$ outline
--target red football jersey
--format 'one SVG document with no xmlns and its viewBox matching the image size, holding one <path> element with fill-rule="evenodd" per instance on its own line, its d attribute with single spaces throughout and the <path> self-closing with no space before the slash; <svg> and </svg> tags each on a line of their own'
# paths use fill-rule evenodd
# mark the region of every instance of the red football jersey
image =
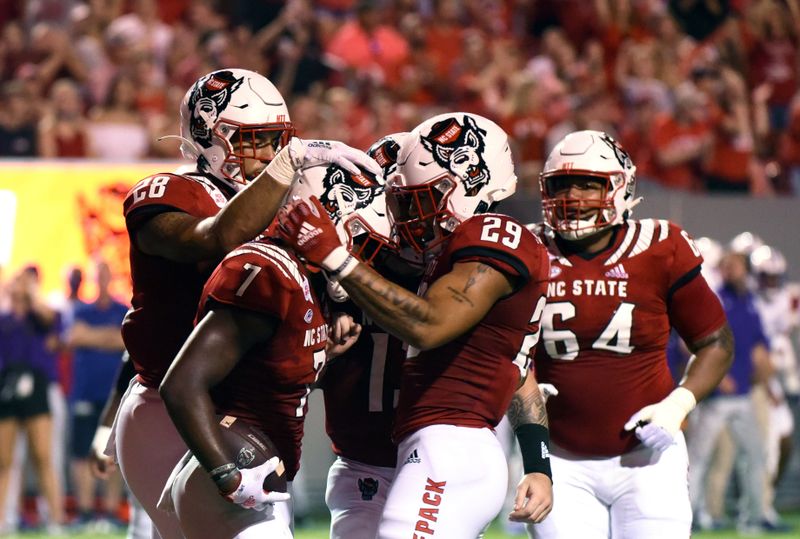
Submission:
<svg viewBox="0 0 800 539">
<path fill-rule="evenodd" d="M 552 383 L 560 392 L 547 403 L 551 437 L 557 445 L 577 454 L 596 456 L 621 455 L 639 444 L 634 434 L 623 430 L 624 423 L 638 410 L 663 399 L 675 387 L 666 360 L 666 348 L 671 326 L 675 326 L 688 342 L 694 341 L 720 329 L 726 321 L 721 306 L 712 293 L 691 307 L 699 311 L 688 316 L 683 305 L 678 309 L 671 302 L 672 294 L 695 279 L 700 279 L 701 254 L 687 233 L 665 220 L 645 220 L 627 222 L 618 228 L 609 248 L 592 256 L 571 254 L 545 235 L 539 235 L 548 245 L 551 261 L 547 303 L 541 319 L 542 336 L 534 357 L 537 381 Z"/>
<path fill-rule="evenodd" d="M 280 321 L 274 334 L 267 343 L 248 352 L 221 383 L 213 388 L 211 394 L 218 414 L 234 416 L 261 428 L 275 444 L 285 464 L 289 481 L 293 478 L 299 466 L 304 419 L 307 411 L 307 398 L 326 360 L 327 324 L 301 264 L 293 254 L 263 237 L 239 247 L 227 256 L 214 271 L 203 290 L 196 320 L 200 321 L 216 302 L 268 315 Z"/>
<path fill-rule="evenodd" d="M 168 211 L 180 211 L 196 217 L 203 218 L 215 215 L 227 201 L 226 194 L 203 176 L 164 173 L 143 179 L 130 190 L 124 202 L 124 213 L 131 242 L 130 261 L 133 290 L 132 309 L 122 326 L 123 340 L 142 383 L 149 388 L 157 388 L 178 351 L 190 333 L 203 286 L 217 260 L 209 261 L 205 264 L 181 263 L 146 254 L 139 250 L 134 240 L 137 229 L 148 219 L 156 214 Z"/>
<path fill-rule="evenodd" d="M 549 266 L 547 254 L 543 244 L 521 224 L 509 216 L 494 214 L 481 214 L 473 217 L 462 223 L 451 235 L 442 253 L 429 266 L 420 289 L 422 295 L 428 285 L 449 272 L 455 263 L 477 261 L 488 265 L 516 280 L 517 288 L 513 294 L 496 302 L 480 323 L 459 337 L 441 347 L 421 352 L 411 348 L 403 366 L 400 396 L 394 433 L 395 441 L 399 442 L 407 435 L 428 425 L 445 424 L 481 428 L 494 427 L 499 423 L 530 364 L 533 349 L 539 337 L 539 317 L 544 306 Z"/>
<path fill-rule="evenodd" d="M 333 359 L 328 365 L 322 378 L 326 415 L 326 430 L 331 440 L 334 453 L 343 457 L 374 466 L 392 467 L 396 465 L 397 452 L 391 436 L 400 385 L 400 372 L 406 353 L 402 342 L 373 324 L 361 315 L 362 331 L 357 342 L 345 353 Z M 359 317 L 357 310 L 350 315 Z"/>
</svg>

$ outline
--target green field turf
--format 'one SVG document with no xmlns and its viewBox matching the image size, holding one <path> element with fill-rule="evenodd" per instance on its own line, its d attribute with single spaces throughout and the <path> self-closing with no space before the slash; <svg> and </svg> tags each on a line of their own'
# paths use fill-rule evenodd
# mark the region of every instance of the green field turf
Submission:
<svg viewBox="0 0 800 539">
<path fill-rule="evenodd" d="M 295 539 L 328 539 L 327 521 L 313 523 L 296 531 Z M 800 539 L 800 512 L 784 515 L 785 521 L 793 526 L 793 531 L 789 533 L 772 533 L 759 536 L 747 536 L 781 539 Z M 742 537 L 733 530 L 720 530 L 722 531 L 693 533 L 691 539 L 736 539 Z M 123 539 L 125 534 L 89 534 L 77 532 L 69 532 L 67 537 L 77 539 Z M 514 536 L 503 533 L 501 525 L 495 523 L 484 538 L 488 539 L 526 539 L 526 536 Z M 26 533 L 17 535 L 3 536 L 3 539 L 42 539 L 50 536 L 44 533 Z"/>
</svg>

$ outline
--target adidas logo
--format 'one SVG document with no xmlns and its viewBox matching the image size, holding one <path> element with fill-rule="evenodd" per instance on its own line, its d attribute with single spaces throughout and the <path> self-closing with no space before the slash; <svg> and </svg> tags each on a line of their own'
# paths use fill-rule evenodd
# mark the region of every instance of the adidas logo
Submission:
<svg viewBox="0 0 800 539">
<path fill-rule="evenodd" d="M 414 463 L 419 463 L 421 462 L 421 458 L 419 458 L 417 450 L 416 449 L 411 452 L 411 453 L 407 459 L 406 458 L 405 464 Z"/>
<path fill-rule="evenodd" d="M 297 241 L 297 245 L 301 247 L 309 241 L 322 233 L 321 229 L 312 226 L 305 221 L 302 225 L 300 233 Z"/>
<path fill-rule="evenodd" d="M 622 264 L 618 264 L 606 273 L 605 274 L 606 277 L 618 279 L 628 279 L 629 277 Z"/>
<path fill-rule="evenodd" d="M 550 454 L 549 450 L 547 446 L 543 440 L 541 443 L 541 459 L 545 459 L 549 458 Z"/>
</svg>

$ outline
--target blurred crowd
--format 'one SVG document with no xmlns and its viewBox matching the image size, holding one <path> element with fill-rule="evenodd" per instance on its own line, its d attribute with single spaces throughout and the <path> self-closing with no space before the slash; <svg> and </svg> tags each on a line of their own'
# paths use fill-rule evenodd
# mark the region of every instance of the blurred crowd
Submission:
<svg viewBox="0 0 800 539">
<path fill-rule="evenodd" d="M 202 74 L 221 67 L 243 67 L 266 74 L 289 99 L 289 110 L 301 137 L 339 139 L 362 149 L 382 135 L 406 130 L 442 110 L 462 110 L 492 117 L 512 135 L 522 189 L 535 193 L 537 173 L 553 144 L 569 131 L 589 128 L 615 133 L 637 164 L 640 183 L 688 191 L 745 192 L 760 196 L 800 194 L 800 99 L 798 92 L 800 1 L 786 0 L 264 0 L 260 2 L 199 0 L 8 0 L 0 3 L 0 67 L 5 105 L 0 112 L 0 155 L 15 157 L 62 157 L 128 160 L 177 157 L 177 141 L 157 139 L 178 132 L 177 106 L 188 86 Z"/>
</svg>

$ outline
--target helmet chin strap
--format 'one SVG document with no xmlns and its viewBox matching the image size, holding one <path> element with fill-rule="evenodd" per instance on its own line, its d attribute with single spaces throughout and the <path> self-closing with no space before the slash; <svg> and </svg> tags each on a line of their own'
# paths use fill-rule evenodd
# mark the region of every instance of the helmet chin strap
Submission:
<svg viewBox="0 0 800 539">
<path fill-rule="evenodd" d="M 631 213 L 634 207 L 635 207 L 643 201 L 643 197 L 640 196 L 632 201 L 631 202 L 627 207 L 626 210 L 629 214 Z"/>
</svg>

